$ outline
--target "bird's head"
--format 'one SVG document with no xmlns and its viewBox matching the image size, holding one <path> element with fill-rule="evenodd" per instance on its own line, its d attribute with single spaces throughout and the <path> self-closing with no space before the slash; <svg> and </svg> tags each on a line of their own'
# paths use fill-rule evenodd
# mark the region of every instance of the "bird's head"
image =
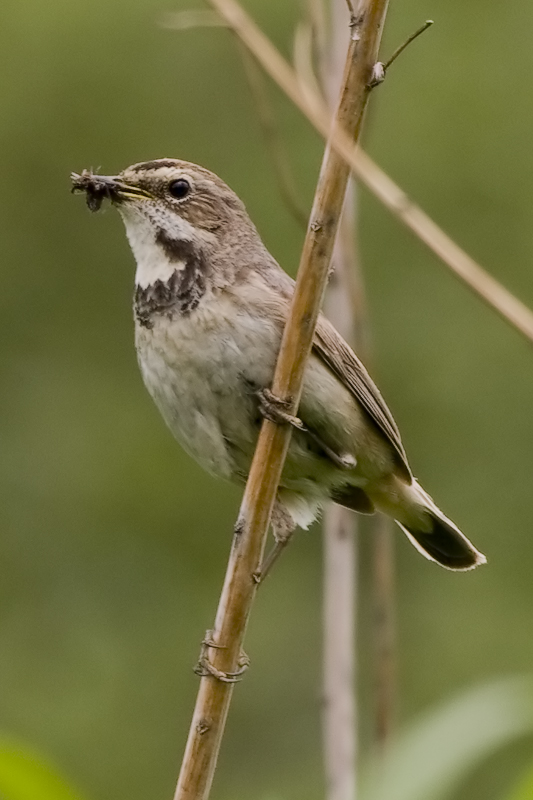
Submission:
<svg viewBox="0 0 533 800">
<path fill-rule="evenodd" d="M 80 174 L 72 174 L 73 190 L 86 192 L 88 207 L 96 212 L 106 198 L 118 209 L 124 221 L 128 238 L 137 262 L 136 284 L 147 286 L 158 280 L 165 281 L 178 269 L 185 268 L 189 258 L 206 261 L 219 273 L 228 265 L 228 255 L 234 264 L 239 251 L 253 249 L 260 245 L 260 240 L 243 204 L 234 192 L 215 174 L 195 164 L 175 159 L 160 159 L 131 165 L 116 176 L 104 176 L 85 170 Z"/>
</svg>

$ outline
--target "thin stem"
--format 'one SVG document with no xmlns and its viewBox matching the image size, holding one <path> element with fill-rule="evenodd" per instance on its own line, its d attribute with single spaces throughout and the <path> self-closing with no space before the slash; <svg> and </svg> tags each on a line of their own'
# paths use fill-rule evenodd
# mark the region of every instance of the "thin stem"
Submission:
<svg viewBox="0 0 533 800">
<path fill-rule="evenodd" d="M 241 45 L 239 49 L 241 53 L 244 70 L 256 108 L 258 117 L 274 168 L 280 194 L 290 212 L 297 223 L 307 230 L 308 213 L 304 207 L 300 204 L 290 166 L 267 94 L 262 75 L 255 60 L 251 56 L 248 50 Z"/>
<path fill-rule="evenodd" d="M 215 671 L 202 677 L 174 800 L 208 800 L 234 685 L 218 679 L 216 675 L 238 673 L 241 649 L 256 589 L 254 575 L 261 563 L 270 519 L 291 435 L 291 426 L 280 426 L 266 419 L 262 425 L 236 526 L 225 580 L 212 633 L 203 656 L 203 664 L 207 658 Z M 306 365 L 328 276 L 331 257 L 349 174 L 347 163 L 332 147 L 326 147 L 311 216 L 312 221 L 307 232 L 288 318 L 283 335 L 272 387 L 273 394 L 287 403 L 287 413 L 297 413 Z M 377 57 L 382 26 L 387 7 L 387 0 L 366 0 L 365 13 L 358 42 L 350 41 L 343 87 L 335 118 L 335 129 L 344 129 L 352 141 L 358 137 L 369 92 L 368 76 Z M 253 24 L 234 0 L 210 0 L 215 9 L 248 28 Z"/>
<path fill-rule="evenodd" d="M 310 87 L 313 95 L 317 94 L 322 95 L 322 89 L 314 72 L 313 60 L 314 38 L 314 31 L 312 23 L 308 20 L 298 22 L 295 31 L 293 49 L 293 59 L 295 71 L 300 84 L 301 90 L 305 93 Z M 343 62 L 342 60 L 345 49 L 340 53 L 341 63 L 341 70 L 343 67 Z"/>
<path fill-rule="evenodd" d="M 175 30 L 187 30 L 199 27 L 228 27 L 228 24 L 216 13 L 208 10 L 194 9 L 189 9 L 178 12 L 171 12 L 162 15 L 160 23 L 163 27 Z"/>
<path fill-rule="evenodd" d="M 331 504 L 325 510 L 323 529 L 323 564 L 324 586 L 323 615 L 323 740 L 327 800 L 354 800 L 356 795 L 357 703 L 354 689 L 356 665 L 355 645 L 356 623 L 356 591 L 357 547 L 355 514 L 344 508 Z"/>
<path fill-rule="evenodd" d="M 388 60 L 383 63 L 383 69 L 386 73 L 387 70 L 398 57 L 409 45 L 432 25 L 434 24 L 433 20 L 426 20 L 424 24 L 417 29 L 414 33 L 410 35 L 406 41 L 396 49 Z"/>
<path fill-rule="evenodd" d="M 355 24 L 356 19 L 356 15 L 352 0 L 345 0 L 347 6 L 349 11 L 350 17 L 350 25 L 351 25 Z"/>
<path fill-rule="evenodd" d="M 355 800 L 357 793 L 357 775 L 358 707 L 355 687 L 358 657 L 357 636 L 357 620 L 358 520 L 355 514 L 344 508 L 329 503 L 325 511 L 323 529 L 323 739 L 326 800 Z M 354 240 L 356 225 L 355 187 L 352 179 L 348 188 L 332 260 L 334 268 L 325 301 L 325 311 L 344 338 L 354 346 L 359 342 L 363 315 L 356 321 L 355 310 L 364 304 L 361 279 L 360 262 Z M 330 32 L 328 44 L 319 62 L 323 91 L 329 105 L 333 107 L 342 77 L 343 64 L 338 55 L 345 49 L 349 37 L 344 0 L 329 0 Z"/>
<path fill-rule="evenodd" d="M 375 671 L 376 715 L 375 735 L 379 753 L 383 754 L 386 750 L 390 740 L 394 722 L 396 705 L 396 634 L 394 570 L 394 533 L 391 520 L 380 513 L 375 518 L 373 534 L 374 590 L 374 623 L 373 627 Z"/>
<path fill-rule="evenodd" d="M 308 19 L 313 31 L 313 43 L 319 65 L 321 64 L 325 56 L 329 35 L 327 14 L 325 7 L 325 0 L 307 0 L 306 8 L 308 15 Z"/>
<path fill-rule="evenodd" d="M 247 49 L 238 41 L 244 71 L 257 112 L 258 117 L 273 164 L 280 194 L 289 211 L 300 226 L 307 229 L 308 213 L 300 204 L 289 164 L 262 78 L 259 68 Z M 190 9 L 179 12 L 164 14 L 161 20 L 161 25 L 166 28 L 180 31 L 198 27 L 229 27 L 227 23 L 215 11 Z"/>
<path fill-rule="evenodd" d="M 275 47 L 234 0 L 210 0 L 232 29 L 246 45 L 269 74 L 324 138 L 328 139 L 331 147 L 344 159 L 358 179 L 408 228 L 436 254 L 453 273 L 490 307 L 529 341 L 533 343 L 533 312 L 477 263 L 463 250 L 418 206 L 407 195 L 360 147 L 354 147 L 352 138 L 337 126 L 331 132 L 331 116 L 323 100 L 317 95 L 302 91 L 294 71 Z M 372 68 L 369 68 L 368 81 L 372 75 Z"/>
</svg>

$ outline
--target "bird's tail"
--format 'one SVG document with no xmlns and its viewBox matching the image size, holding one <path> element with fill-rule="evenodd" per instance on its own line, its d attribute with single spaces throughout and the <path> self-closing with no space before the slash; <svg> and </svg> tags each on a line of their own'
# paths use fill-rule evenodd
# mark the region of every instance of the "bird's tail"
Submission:
<svg viewBox="0 0 533 800">
<path fill-rule="evenodd" d="M 409 528 L 400 522 L 396 522 L 418 551 L 427 558 L 450 570 L 457 571 L 465 571 L 473 569 L 481 564 L 486 563 L 486 559 L 460 531 L 453 523 L 444 516 L 432 514 L 430 516 L 432 524 L 432 528 L 430 532 L 418 530 L 413 527 Z"/>
<path fill-rule="evenodd" d="M 473 569 L 479 565 L 486 563 L 486 559 L 461 532 L 454 523 L 443 514 L 431 498 L 417 483 L 413 482 L 410 487 L 406 487 L 403 501 L 395 508 L 382 508 L 385 512 L 392 516 L 411 542 L 422 555 L 448 569 L 455 571 L 464 571 Z M 407 505 L 405 500 L 410 501 Z"/>
</svg>

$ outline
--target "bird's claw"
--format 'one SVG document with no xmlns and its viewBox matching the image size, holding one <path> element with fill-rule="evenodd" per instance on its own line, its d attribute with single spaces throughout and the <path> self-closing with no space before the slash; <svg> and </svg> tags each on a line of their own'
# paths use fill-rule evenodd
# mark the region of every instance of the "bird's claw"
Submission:
<svg viewBox="0 0 533 800">
<path fill-rule="evenodd" d="M 257 391 L 257 395 L 259 399 L 259 409 L 263 417 L 277 424 L 288 424 L 300 431 L 307 431 L 307 429 L 301 420 L 297 417 L 291 414 L 286 410 L 290 402 L 275 396 L 270 389 L 265 388 Z"/>
</svg>

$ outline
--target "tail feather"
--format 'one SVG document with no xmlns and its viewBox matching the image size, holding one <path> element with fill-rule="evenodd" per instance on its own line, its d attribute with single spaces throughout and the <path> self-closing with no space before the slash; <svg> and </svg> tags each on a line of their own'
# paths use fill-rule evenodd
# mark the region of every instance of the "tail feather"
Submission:
<svg viewBox="0 0 533 800">
<path fill-rule="evenodd" d="M 445 568 L 455 571 L 465 571 L 473 569 L 479 565 L 486 563 L 486 559 L 447 517 L 440 513 L 427 509 L 432 525 L 431 531 L 417 529 L 413 524 L 408 526 L 397 521 L 397 523 L 420 553 L 430 560 L 436 562 Z"/>
</svg>

